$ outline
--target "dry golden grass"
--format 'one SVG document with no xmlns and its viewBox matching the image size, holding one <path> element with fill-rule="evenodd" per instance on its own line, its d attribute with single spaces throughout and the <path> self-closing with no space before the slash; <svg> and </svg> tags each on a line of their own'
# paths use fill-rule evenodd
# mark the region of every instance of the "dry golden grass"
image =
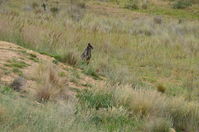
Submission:
<svg viewBox="0 0 199 132">
<path fill-rule="evenodd" d="M 61 99 L 65 99 L 67 96 L 68 87 L 67 86 L 67 80 L 59 77 L 57 68 L 56 67 L 56 66 L 50 63 L 47 63 L 47 65 L 45 64 L 41 64 L 36 71 L 33 76 L 37 81 L 38 82 L 37 87 L 36 89 L 35 87 L 35 96 L 38 101 L 43 101 L 54 100 L 58 98 Z"/>
</svg>

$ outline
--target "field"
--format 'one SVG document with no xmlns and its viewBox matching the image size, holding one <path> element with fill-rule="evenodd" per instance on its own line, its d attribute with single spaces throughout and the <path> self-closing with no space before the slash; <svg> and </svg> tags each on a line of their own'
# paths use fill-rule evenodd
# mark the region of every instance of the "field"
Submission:
<svg viewBox="0 0 199 132">
<path fill-rule="evenodd" d="M 55 1 L 51 0 L 45 1 L 46 9 L 42 6 L 43 2 L 36 0 L 1 0 L 0 4 L 0 80 L 0 131 L 12 131 L 16 132 L 39 131 L 43 132 L 48 131 L 92 131 L 163 132 L 199 132 L 199 32 L 199 4 L 197 0 L 193 0 L 181 2 L 173 0 L 139 0 L 87 0 L 83 1 L 79 0 L 59 0 Z M 26 79 L 30 85 L 23 91 L 18 91 L 10 85 L 18 75 Z M 89 65 L 85 65 L 81 60 L 80 56 L 87 44 L 91 43 L 94 48 Z M 6 43 L 1 41 L 5 41 L 16 44 L 22 47 L 9 46 L 13 48 L 3 46 Z M 9 52 L 1 52 L 6 48 Z M 4 78 L 13 78 L 8 81 Z"/>
</svg>

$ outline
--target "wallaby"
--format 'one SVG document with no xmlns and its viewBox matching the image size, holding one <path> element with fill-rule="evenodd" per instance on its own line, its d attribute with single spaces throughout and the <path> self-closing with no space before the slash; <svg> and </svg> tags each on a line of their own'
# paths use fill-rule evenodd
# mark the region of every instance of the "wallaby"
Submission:
<svg viewBox="0 0 199 132">
<path fill-rule="evenodd" d="M 81 56 L 82 60 L 87 62 L 88 65 L 91 58 L 91 51 L 93 48 L 93 47 L 89 42 L 88 44 Z"/>
</svg>

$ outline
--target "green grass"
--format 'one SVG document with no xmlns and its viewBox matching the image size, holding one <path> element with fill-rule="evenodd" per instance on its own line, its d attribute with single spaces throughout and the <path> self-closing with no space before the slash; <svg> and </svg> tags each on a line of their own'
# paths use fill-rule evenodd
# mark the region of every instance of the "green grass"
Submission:
<svg viewBox="0 0 199 132">
<path fill-rule="evenodd" d="M 6 61 L 9 63 L 5 64 L 5 66 L 14 68 L 18 68 L 21 69 L 26 67 L 30 65 L 26 63 L 25 62 L 20 60 L 13 59 L 11 60 Z"/>
<path fill-rule="evenodd" d="M 97 110 L 101 108 L 109 108 L 113 107 L 114 103 L 113 105 L 113 99 L 112 95 L 108 93 L 103 93 L 99 92 L 93 93 L 92 91 L 86 90 L 84 90 L 80 92 L 77 96 L 81 102 L 86 104 L 88 107 L 97 109 Z"/>
<path fill-rule="evenodd" d="M 20 77 L 21 75 L 22 77 L 23 73 L 20 69 L 16 68 L 14 68 L 11 70 L 15 73 L 17 73 Z"/>
</svg>

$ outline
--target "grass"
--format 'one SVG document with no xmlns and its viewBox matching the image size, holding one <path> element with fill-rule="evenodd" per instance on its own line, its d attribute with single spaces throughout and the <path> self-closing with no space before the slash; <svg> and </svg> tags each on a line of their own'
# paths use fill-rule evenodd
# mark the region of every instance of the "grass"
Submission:
<svg viewBox="0 0 199 132">
<path fill-rule="evenodd" d="M 67 89 L 66 83 L 64 79 L 60 78 L 56 68 L 54 65 L 49 63 L 49 65 L 47 66 L 43 64 L 40 65 L 35 72 L 33 76 L 33 77 L 37 82 L 37 88 L 35 88 L 35 95 L 34 95 L 36 99 L 40 102 L 45 102 L 49 100 L 56 100 L 58 98 L 65 98 L 67 95 Z"/>
<path fill-rule="evenodd" d="M 81 68 L 84 74 L 88 75 L 98 80 L 102 74 L 106 79 L 107 86 L 97 86 L 93 85 L 87 90 L 78 90 L 77 98 L 71 100 L 66 97 L 68 88 L 65 84 L 67 83 L 67 79 L 75 83 L 79 83 L 80 76 L 77 71 L 73 72 L 70 78 L 66 78 L 62 72 L 55 68 L 57 65 L 44 65 L 40 66 L 33 77 L 38 83 L 34 88 L 33 96 L 22 98 L 13 91 L 8 94 L 4 92 L 0 94 L 0 104 L 7 112 L 1 114 L 9 117 L 0 116 L 4 122 L 0 127 L 0 131 L 64 131 L 68 130 L 73 131 L 128 131 L 165 132 L 172 128 L 178 131 L 198 131 L 199 110 L 197 93 L 199 84 L 198 77 L 199 40 L 198 5 L 196 4 L 186 9 L 173 9 L 168 5 L 158 5 L 149 3 L 145 9 L 142 8 L 130 10 L 123 9 L 111 3 L 99 2 L 97 6 L 95 2 L 84 2 L 85 6 L 81 7 L 75 6 L 71 13 L 72 5 L 66 3 L 62 4 L 59 0 L 57 6 L 49 4 L 49 9 L 55 7 L 60 10 L 54 15 L 47 12 L 37 11 L 41 7 L 37 7 L 32 11 L 25 11 L 24 7 L 32 5 L 32 1 L 28 1 L 24 2 L 11 0 L 2 5 L 0 17 L 0 39 L 18 44 L 24 47 L 50 56 L 55 58 L 54 63 L 63 62 L 72 66 Z M 79 57 L 89 41 L 94 45 L 92 57 L 89 65 L 82 64 Z M 28 66 L 24 61 L 14 59 L 8 62 L 5 66 L 19 69 L 19 70 Z M 35 62 L 39 59 L 34 54 L 29 54 L 28 57 Z M 154 20 L 157 15 L 161 17 L 161 23 L 157 24 Z M 35 100 L 41 102 L 35 104 Z M 178 23 L 181 18 L 182 22 Z M 89 87 L 86 83 L 84 86 Z"/>
<path fill-rule="evenodd" d="M 9 63 L 5 64 L 5 66 L 14 68 L 18 68 L 21 69 L 26 67 L 30 65 L 28 63 L 27 65 L 24 61 L 13 59 L 12 60 L 8 60 L 8 62 Z"/>
<path fill-rule="evenodd" d="M 84 104 L 85 102 L 87 106 L 93 108 L 97 109 L 97 110 L 101 108 L 111 108 L 113 106 L 112 95 L 108 93 L 104 93 L 98 92 L 94 93 L 88 90 L 83 90 L 85 91 L 80 92 L 77 96 L 81 102 L 82 101 Z"/>
</svg>

